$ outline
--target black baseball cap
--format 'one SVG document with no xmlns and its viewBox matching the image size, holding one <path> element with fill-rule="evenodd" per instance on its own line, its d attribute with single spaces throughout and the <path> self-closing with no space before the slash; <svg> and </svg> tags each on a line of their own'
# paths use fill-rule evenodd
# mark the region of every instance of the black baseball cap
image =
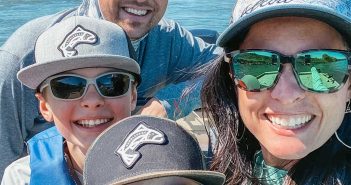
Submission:
<svg viewBox="0 0 351 185">
<path fill-rule="evenodd" d="M 171 177 L 173 176 L 182 177 L 193 180 L 205 185 L 222 185 L 225 180 L 224 174 L 206 170 L 205 163 L 201 150 L 196 139 L 190 134 L 175 122 L 171 120 L 147 116 L 133 116 L 116 123 L 101 134 L 92 145 L 87 153 L 83 175 L 85 184 L 97 184 L 101 185 L 108 184 L 125 184 L 163 177 Z"/>
</svg>

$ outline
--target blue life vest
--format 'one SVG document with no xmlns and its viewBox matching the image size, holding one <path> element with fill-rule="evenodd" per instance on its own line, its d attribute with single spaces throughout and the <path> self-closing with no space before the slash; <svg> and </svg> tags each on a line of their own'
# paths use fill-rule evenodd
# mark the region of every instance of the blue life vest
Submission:
<svg viewBox="0 0 351 185">
<path fill-rule="evenodd" d="M 33 137 L 28 141 L 28 145 L 30 153 L 30 165 L 31 171 L 30 184 L 33 185 L 76 185 L 70 174 L 64 155 L 63 138 L 57 130 L 55 126 L 44 131 L 39 133 Z"/>
</svg>

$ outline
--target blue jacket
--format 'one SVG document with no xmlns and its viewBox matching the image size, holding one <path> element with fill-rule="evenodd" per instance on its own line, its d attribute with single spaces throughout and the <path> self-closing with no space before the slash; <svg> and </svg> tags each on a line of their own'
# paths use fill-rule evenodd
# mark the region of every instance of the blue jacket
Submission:
<svg viewBox="0 0 351 185">
<path fill-rule="evenodd" d="M 28 145 L 30 153 L 30 165 L 31 171 L 30 184 L 33 185 L 74 185 L 75 183 L 71 177 L 69 171 L 67 164 L 64 158 L 64 151 L 63 138 L 57 130 L 56 127 L 52 127 L 38 134 L 33 137 L 28 141 Z"/>
</svg>

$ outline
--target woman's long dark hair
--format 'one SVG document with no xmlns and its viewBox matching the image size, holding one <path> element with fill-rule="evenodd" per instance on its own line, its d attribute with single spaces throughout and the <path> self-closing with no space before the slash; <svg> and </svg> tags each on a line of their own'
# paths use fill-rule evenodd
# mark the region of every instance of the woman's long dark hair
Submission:
<svg viewBox="0 0 351 185">
<path fill-rule="evenodd" d="M 218 135 L 214 150 L 214 157 L 212 161 L 211 170 L 219 171 L 226 174 L 227 180 L 227 184 L 263 184 L 265 180 L 253 177 L 254 154 L 260 149 L 259 143 L 251 133 L 245 127 L 240 117 L 237 103 L 236 88 L 234 83 L 230 76 L 230 71 L 229 64 L 223 61 L 225 57 L 222 56 L 202 70 L 206 75 L 201 94 L 202 105 L 204 114 L 208 119 L 208 123 L 210 127 L 214 128 Z M 303 185 L 307 184 L 319 185 L 323 184 L 330 185 L 338 185 L 351 184 L 351 153 L 335 139 L 334 135 L 321 147 L 297 162 L 289 171 L 287 176 L 284 181 L 284 184 L 294 184 Z M 342 128 L 351 134 L 351 124 L 345 118 Z M 350 135 L 347 139 L 351 140 Z"/>
</svg>

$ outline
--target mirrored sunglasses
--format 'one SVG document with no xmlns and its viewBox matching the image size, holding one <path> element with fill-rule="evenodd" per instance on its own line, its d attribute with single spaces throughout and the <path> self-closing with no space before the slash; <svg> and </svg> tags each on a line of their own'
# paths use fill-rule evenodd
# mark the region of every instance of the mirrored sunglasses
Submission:
<svg viewBox="0 0 351 185">
<path fill-rule="evenodd" d="M 114 98 L 122 96 L 127 93 L 132 82 L 134 82 L 134 78 L 131 74 L 120 72 L 108 72 L 100 75 L 94 78 L 86 78 L 86 77 L 74 74 L 63 74 L 57 75 L 50 77 L 43 82 L 39 92 L 42 92 L 44 88 L 49 87 L 54 97 L 58 99 L 65 100 L 75 100 L 79 99 L 83 97 L 87 91 L 89 85 L 93 84 L 100 95 L 105 98 Z"/>
<path fill-rule="evenodd" d="M 349 51 L 324 49 L 320 50 L 308 50 L 302 51 L 292 56 L 287 56 L 275 51 L 265 50 L 258 50 L 246 50 L 234 51 L 226 55 L 226 60 L 229 60 L 231 71 L 235 78 L 235 82 L 238 87 L 246 91 L 257 92 L 272 88 L 276 85 L 283 70 L 283 64 L 289 63 L 293 66 L 295 78 L 301 88 L 307 91 L 318 93 L 330 93 L 338 91 L 346 82 L 349 76 L 350 62 L 351 55 Z"/>
</svg>

